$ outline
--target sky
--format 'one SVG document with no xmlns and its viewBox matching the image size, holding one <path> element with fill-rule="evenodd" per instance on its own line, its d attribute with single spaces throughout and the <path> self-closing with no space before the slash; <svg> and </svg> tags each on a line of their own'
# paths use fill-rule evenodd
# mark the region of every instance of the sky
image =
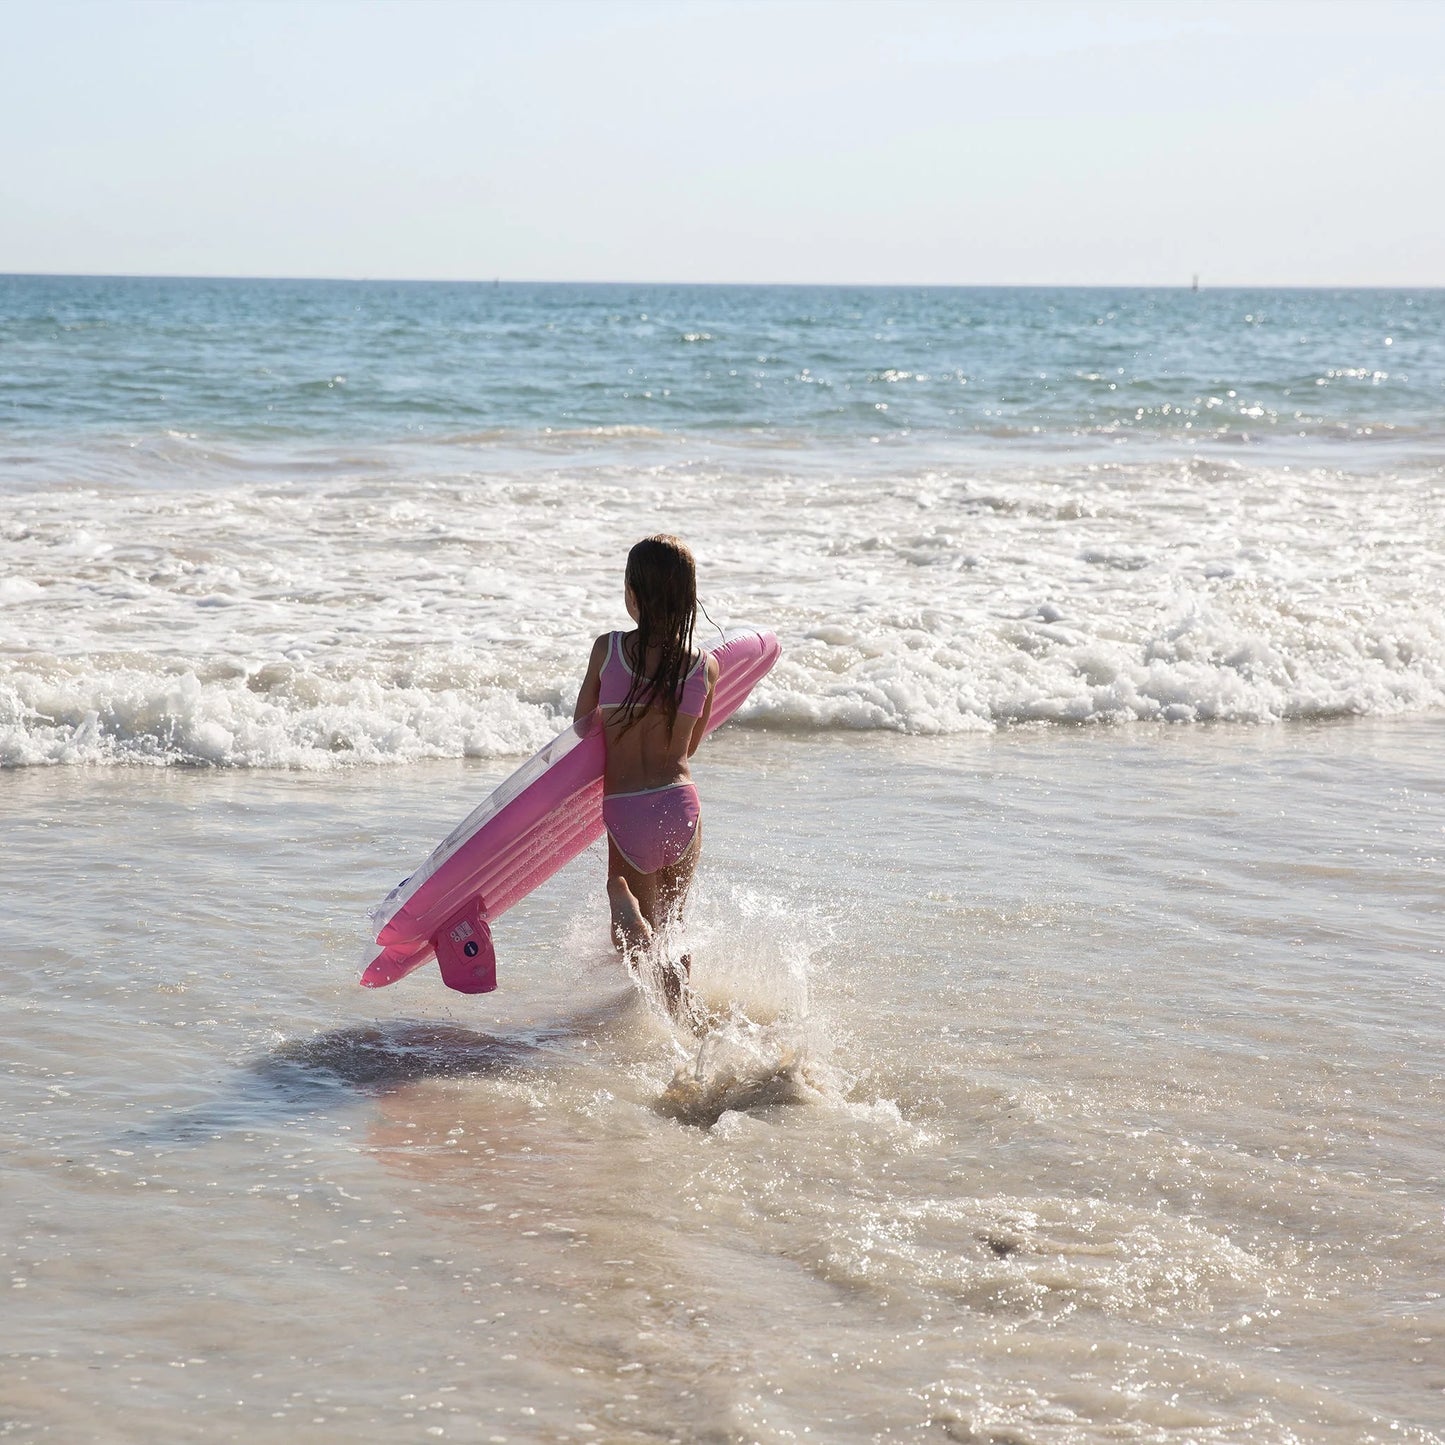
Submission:
<svg viewBox="0 0 1445 1445">
<path fill-rule="evenodd" d="M 338 0 L 0 0 L 0 272 L 325 277 L 906 284 L 1065 284 L 1204 285 L 1445 285 L 1445 0 L 1075 0 Z"/>
</svg>

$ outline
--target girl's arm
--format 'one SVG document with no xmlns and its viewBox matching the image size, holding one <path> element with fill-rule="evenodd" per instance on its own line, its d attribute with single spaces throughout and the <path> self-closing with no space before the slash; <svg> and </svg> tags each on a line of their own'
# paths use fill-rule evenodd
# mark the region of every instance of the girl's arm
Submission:
<svg viewBox="0 0 1445 1445">
<path fill-rule="evenodd" d="M 687 756 L 691 757 L 696 751 L 704 736 L 711 711 L 719 669 L 716 658 L 709 654 L 706 661 L 708 688 L 703 711 L 694 726 L 687 750 Z"/>
<path fill-rule="evenodd" d="M 609 639 L 606 634 L 596 639 L 591 650 L 587 670 L 582 683 L 574 709 L 574 722 L 588 716 L 597 708 L 600 695 L 600 675 Z"/>
</svg>

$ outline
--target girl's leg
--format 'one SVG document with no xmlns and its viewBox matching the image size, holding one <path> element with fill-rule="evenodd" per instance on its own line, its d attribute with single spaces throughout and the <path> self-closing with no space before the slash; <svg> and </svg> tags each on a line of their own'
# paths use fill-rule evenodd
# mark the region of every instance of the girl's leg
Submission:
<svg viewBox="0 0 1445 1445">
<path fill-rule="evenodd" d="M 628 955 L 651 946 L 655 933 L 671 919 L 679 921 L 700 854 L 701 826 L 700 820 L 686 854 L 676 862 L 647 875 L 638 871 L 626 859 L 608 834 L 608 891 L 614 947 Z M 681 1011 L 685 983 L 690 973 L 690 956 L 684 955 L 675 963 L 663 959 L 661 980 L 664 997 L 669 1012 L 676 1017 Z"/>
<path fill-rule="evenodd" d="M 608 868 L 607 891 L 610 905 L 612 937 L 615 946 L 619 951 L 631 953 L 648 947 L 652 941 L 653 929 L 650 920 L 656 908 L 656 875 L 641 874 L 624 858 L 609 833 L 608 838 Z"/>
<path fill-rule="evenodd" d="M 702 826 L 699 818 L 687 851 L 677 862 L 660 869 L 654 874 L 644 876 L 654 885 L 651 906 L 646 912 L 647 921 L 655 928 L 661 927 L 670 916 L 680 922 L 687 894 L 700 857 Z"/>
<path fill-rule="evenodd" d="M 645 908 L 645 919 L 653 931 L 663 928 L 668 921 L 680 924 L 687 894 L 700 856 L 702 824 L 699 819 L 687 852 L 676 862 L 647 877 L 654 884 L 650 907 Z M 681 1010 L 685 986 L 690 978 L 691 956 L 684 953 L 674 965 L 670 960 L 663 960 L 663 988 L 669 1012 L 677 1016 Z"/>
</svg>

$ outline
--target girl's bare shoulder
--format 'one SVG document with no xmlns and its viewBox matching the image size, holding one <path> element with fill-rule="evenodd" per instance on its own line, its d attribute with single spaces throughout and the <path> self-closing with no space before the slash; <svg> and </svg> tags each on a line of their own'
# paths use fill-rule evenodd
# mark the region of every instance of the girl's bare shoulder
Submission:
<svg viewBox="0 0 1445 1445">
<path fill-rule="evenodd" d="M 602 667 L 606 658 L 612 634 L 606 632 L 595 639 L 590 650 L 588 668 L 589 672 L 598 672 Z"/>
</svg>

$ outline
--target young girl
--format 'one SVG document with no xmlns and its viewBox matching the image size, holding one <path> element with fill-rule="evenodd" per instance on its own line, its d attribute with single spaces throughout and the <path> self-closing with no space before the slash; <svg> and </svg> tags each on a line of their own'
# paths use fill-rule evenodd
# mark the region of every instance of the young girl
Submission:
<svg viewBox="0 0 1445 1445">
<path fill-rule="evenodd" d="M 647 946 L 670 916 L 679 916 L 699 857 L 701 832 L 699 802 L 687 762 L 700 743 L 709 717 L 718 671 L 716 659 L 692 646 L 697 607 L 694 559 L 686 546 L 675 536 L 657 535 L 638 542 L 629 552 L 625 574 L 625 601 L 636 630 L 605 634 L 595 641 L 573 715 L 578 720 L 602 708 L 606 739 L 603 814 L 608 836 L 608 890 L 614 942 L 627 953 Z M 663 968 L 663 989 L 670 1011 L 679 1013 L 690 960 L 685 957 Z"/>
</svg>

